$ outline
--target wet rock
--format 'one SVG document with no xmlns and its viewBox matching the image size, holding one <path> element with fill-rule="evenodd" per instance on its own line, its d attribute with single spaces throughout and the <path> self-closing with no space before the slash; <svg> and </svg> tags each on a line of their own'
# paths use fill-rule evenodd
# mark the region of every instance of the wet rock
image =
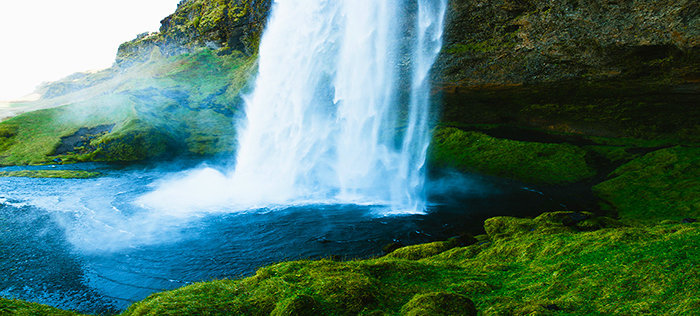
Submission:
<svg viewBox="0 0 700 316">
<path fill-rule="evenodd" d="M 90 128 L 85 127 L 81 128 L 73 134 L 68 136 L 62 137 L 60 145 L 54 151 L 53 155 L 63 155 L 70 152 L 81 153 L 87 153 L 95 151 L 97 148 L 91 145 L 92 140 L 94 140 L 111 132 L 115 125 L 116 124 L 108 124 L 106 125 L 102 125 Z M 61 159 L 58 158 L 53 161 L 59 160 Z"/>
<path fill-rule="evenodd" d="M 682 220 L 682 223 L 693 223 L 697 222 L 697 220 L 693 218 L 686 218 Z"/>
<path fill-rule="evenodd" d="M 572 1 L 487 1 L 451 0 L 445 34 L 445 47 L 438 63 L 444 74 L 441 81 L 481 84 L 533 83 L 584 77 L 591 79 L 637 76 L 671 75 L 670 68 L 683 73 L 688 66 L 684 61 L 697 58 L 699 41 L 697 24 L 698 20 L 697 7 L 692 1 L 661 0 L 657 1 L 608 1 L 594 0 Z"/>
</svg>

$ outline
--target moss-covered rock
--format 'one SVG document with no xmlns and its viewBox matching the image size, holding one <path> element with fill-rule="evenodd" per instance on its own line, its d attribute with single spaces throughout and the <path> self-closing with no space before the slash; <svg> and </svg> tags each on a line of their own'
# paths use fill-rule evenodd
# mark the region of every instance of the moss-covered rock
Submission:
<svg viewBox="0 0 700 316">
<path fill-rule="evenodd" d="M 188 0 L 181 2 L 175 12 L 161 21 L 161 27 L 158 33 L 142 33 L 134 40 L 122 44 L 119 48 L 116 60 L 117 64 L 122 67 L 129 66 L 147 60 L 152 54 L 154 50 L 165 56 L 174 56 L 194 51 L 199 48 L 207 48 L 215 50 L 222 55 L 230 54 L 234 51 L 244 52 L 249 55 L 254 55 L 258 49 L 259 40 L 272 4 L 270 0 Z"/>
<path fill-rule="evenodd" d="M 106 135 L 93 142 L 96 149 L 91 155 L 91 160 L 102 161 L 137 161 L 162 157 L 177 152 L 177 141 L 171 136 L 157 128 L 148 125 L 138 120 L 134 120 L 117 132 Z"/>
<path fill-rule="evenodd" d="M 614 2 L 595 0 L 562 1 L 540 0 L 523 1 L 501 0 L 478 1 L 450 0 L 449 5 L 444 48 L 434 71 L 434 81 L 442 87 L 444 103 L 441 122 L 453 124 L 504 124 L 540 128 L 562 133 L 612 137 L 630 137 L 656 140 L 667 144 L 698 143 L 700 111 L 696 101 L 700 96 L 700 48 L 697 7 L 692 1 L 640 1 Z"/>
<path fill-rule="evenodd" d="M 75 179 L 82 179 L 95 178 L 101 176 L 102 174 L 98 172 L 93 172 L 78 170 L 23 170 L 19 171 L 0 171 L 0 177 L 18 177 L 41 178 L 52 178 Z"/>
<path fill-rule="evenodd" d="M 423 316 L 433 315 L 440 316 L 477 316 L 477 311 L 473 302 L 468 298 L 458 294 L 441 292 L 431 292 L 433 293 L 419 294 L 413 297 L 407 304 L 402 307 L 401 312 L 402 315 Z"/>
<path fill-rule="evenodd" d="M 594 190 L 599 197 L 606 202 L 605 207 L 617 211 L 622 219 L 632 222 L 657 222 L 664 219 L 671 219 L 680 220 L 687 217 L 696 218 L 700 217 L 700 148 L 674 147 L 655 151 L 632 161 L 618 168 L 610 175 L 610 179 L 595 186 Z"/>
<path fill-rule="evenodd" d="M 578 182 L 594 176 L 596 171 L 587 164 L 585 151 L 575 146 L 566 144 L 553 144 L 516 141 L 491 137 L 482 133 L 474 132 L 467 132 L 454 128 L 448 127 L 437 129 L 434 133 L 431 151 L 431 161 L 439 166 L 456 168 L 463 171 L 479 172 L 498 176 L 511 178 L 530 183 L 549 184 L 562 184 Z"/>
<path fill-rule="evenodd" d="M 29 316 L 40 315 L 72 316 L 80 314 L 62 310 L 45 305 L 15 300 L 11 300 L 3 298 L 0 298 L 0 314 L 7 315 Z"/>
<path fill-rule="evenodd" d="M 445 48 L 438 67 L 443 70 L 441 81 L 467 85 L 548 82 L 585 77 L 591 79 L 646 77 L 656 81 L 659 76 L 674 81 L 684 81 L 697 76 L 700 59 L 698 21 L 697 9 L 691 1 L 676 1 L 672 0 L 612 2 L 597 0 L 560 1 L 542 0 L 518 1 L 506 0 L 473 1 L 467 0 L 450 0 L 449 7 Z"/>
<path fill-rule="evenodd" d="M 362 271 L 355 272 L 354 271 L 342 271 L 328 273 L 323 271 L 320 276 L 309 285 L 329 304 L 338 308 L 343 311 L 343 314 L 356 314 L 371 308 L 380 303 L 377 296 L 379 291 L 377 280 Z"/>
<path fill-rule="evenodd" d="M 287 306 L 314 306 L 318 314 L 356 315 L 395 314 L 463 314 L 472 310 L 467 298 L 472 299 L 478 310 L 486 315 L 497 314 L 563 313 L 572 314 L 662 314 L 667 313 L 696 314 L 700 309 L 695 293 L 700 291 L 697 266 L 700 262 L 700 227 L 698 223 L 667 224 L 650 227 L 629 227 L 607 228 L 594 231 L 579 231 L 569 226 L 575 213 L 553 213 L 529 221 L 538 225 L 565 227 L 555 233 L 549 229 L 522 232 L 515 238 L 498 238 L 489 243 L 454 248 L 416 261 L 388 256 L 373 259 L 338 262 L 328 260 L 285 262 L 260 269 L 255 276 L 239 280 L 226 280 L 195 284 L 187 287 L 154 295 L 131 306 L 125 315 L 178 314 L 216 314 L 237 313 L 262 315 Z"/>
<path fill-rule="evenodd" d="M 451 240 L 408 246 L 399 248 L 388 254 L 387 257 L 411 260 L 417 260 L 433 256 L 458 246 L 459 244 L 458 239 L 451 239 Z"/>
<path fill-rule="evenodd" d="M 537 233 L 544 234 L 552 234 L 581 231 L 591 231 L 606 228 L 612 228 L 623 227 L 624 225 L 618 221 L 608 217 L 596 216 L 592 213 L 586 212 L 559 211 L 544 213 L 533 219 L 510 217 L 496 217 L 490 218 L 485 221 L 484 227 L 488 236 L 493 240 L 508 238 L 516 238 L 523 234 Z"/>
<path fill-rule="evenodd" d="M 275 308 L 270 315 L 273 316 L 311 316 L 318 315 L 319 310 L 318 303 L 311 297 L 307 295 L 298 295 L 278 303 Z"/>
<path fill-rule="evenodd" d="M 40 164 L 61 161 L 65 163 L 85 161 L 135 161 L 180 155 L 203 156 L 232 153 L 235 149 L 235 118 L 240 115 L 243 102 L 241 95 L 255 69 L 255 58 L 238 55 L 217 56 L 212 50 L 205 49 L 192 53 L 154 60 L 132 67 L 106 80 L 95 80 L 89 75 L 66 81 L 61 94 L 35 101 L 35 106 L 47 109 L 22 114 L 0 123 L 0 165 Z"/>
</svg>

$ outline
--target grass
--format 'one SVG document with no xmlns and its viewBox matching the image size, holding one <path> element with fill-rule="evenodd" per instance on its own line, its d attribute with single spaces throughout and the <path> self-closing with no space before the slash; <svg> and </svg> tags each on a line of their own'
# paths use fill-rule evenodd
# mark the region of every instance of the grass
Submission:
<svg viewBox="0 0 700 316">
<path fill-rule="evenodd" d="M 17 300 L 11 300 L 3 298 L 0 298 L 0 314 L 7 315 L 29 316 L 40 315 L 72 316 L 77 314 L 73 312 L 57 309 L 49 306 Z"/>
<path fill-rule="evenodd" d="M 233 122 L 242 105 L 241 92 L 245 89 L 256 64 L 256 58 L 237 55 L 218 56 L 211 50 L 204 49 L 191 53 L 168 58 L 156 57 L 149 61 L 129 68 L 126 72 L 98 80 L 88 74 L 75 79 L 48 85 L 44 88 L 51 91 L 69 91 L 64 94 L 57 92 L 55 97 L 36 101 L 38 105 L 49 108 L 23 114 L 0 123 L 0 165 L 46 164 L 59 157 L 65 162 L 96 161 L 137 161 L 178 154 L 193 155 L 213 155 L 233 151 L 235 147 L 235 133 Z M 90 128 L 100 125 L 115 125 L 111 132 L 87 141 L 93 150 L 78 148 L 74 152 L 56 156 L 53 151 L 62 143 L 62 138 L 73 135 L 81 128 Z M 94 75 L 103 77 L 102 72 Z"/>
<path fill-rule="evenodd" d="M 461 171 L 477 172 L 520 180 L 525 182 L 541 184 L 564 184 L 577 182 L 590 178 L 595 175 L 595 170 L 586 163 L 586 150 L 567 144 L 552 144 L 532 142 L 526 142 L 495 138 L 482 133 L 464 131 L 450 127 L 442 127 L 435 130 L 431 152 L 431 160 L 438 166 L 455 168 Z"/>
<path fill-rule="evenodd" d="M 700 289 L 698 265 L 700 261 L 700 231 L 697 223 L 634 227 L 605 228 L 606 225 L 590 226 L 586 222 L 596 218 L 583 219 L 572 213 L 554 213 L 531 219 L 495 218 L 505 226 L 527 224 L 532 228 L 515 235 L 504 235 L 486 226 L 492 235 L 489 241 L 465 247 L 447 247 L 441 243 L 412 246 L 399 249 L 404 255 L 390 255 L 375 259 L 339 262 L 329 260 L 285 262 L 259 269 L 254 276 L 239 280 L 222 280 L 196 284 L 172 291 L 158 293 L 131 306 L 124 315 L 221 314 L 292 315 L 294 310 L 334 315 L 387 315 L 410 314 L 418 315 L 448 313 L 442 306 L 451 306 L 462 312 L 469 310 L 470 301 L 484 314 L 664 314 L 668 313 L 689 314 L 700 312 L 700 301 L 696 294 Z M 580 220 L 571 222 L 570 217 L 576 217 Z"/>
<path fill-rule="evenodd" d="M 404 247 L 387 256 L 371 259 L 340 262 L 329 260 L 284 262 L 259 269 L 254 276 L 237 280 L 220 280 L 195 284 L 171 291 L 156 293 L 130 307 L 122 315 L 228 315 L 232 314 L 263 315 L 438 315 L 473 314 L 472 306 L 483 315 L 505 315 L 624 314 L 647 315 L 672 314 L 696 314 L 700 312 L 699 284 L 700 272 L 700 223 L 662 224 L 651 226 L 624 226 L 611 219 L 599 218 L 587 213 L 559 212 L 545 214 L 533 219 L 502 217 L 489 219 L 485 225 L 489 236 L 477 236 L 480 242 L 464 247 L 455 246 L 450 241 Z M 27 314 L 59 313 L 41 305 L 1 299 L 0 310 Z"/>
<path fill-rule="evenodd" d="M 8 165 L 29 164 L 33 164 L 45 162 L 60 142 L 60 138 L 71 134 L 78 130 L 79 125 L 69 121 L 62 121 L 58 119 L 61 115 L 71 110 L 69 106 L 61 108 L 42 110 L 27 113 L 0 123 L 1 129 L 12 132 L 11 136 L 0 137 L 0 164 Z M 101 118 L 95 118 L 99 125 Z"/>
<path fill-rule="evenodd" d="M 23 170 L 19 171 L 0 171 L 0 177 L 18 177 L 41 178 L 52 178 L 75 179 L 82 179 L 95 178 L 101 176 L 102 174 L 98 172 L 91 172 L 79 170 Z"/>
<path fill-rule="evenodd" d="M 685 218 L 696 218 L 700 216 L 700 148 L 692 147 L 673 147 L 652 152 L 619 167 L 610 175 L 610 179 L 595 186 L 594 190 L 601 199 L 606 202 L 605 208 L 616 210 L 621 218 L 629 221 L 645 223 L 656 222 L 663 220 L 681 220 Z"/>
</svg>

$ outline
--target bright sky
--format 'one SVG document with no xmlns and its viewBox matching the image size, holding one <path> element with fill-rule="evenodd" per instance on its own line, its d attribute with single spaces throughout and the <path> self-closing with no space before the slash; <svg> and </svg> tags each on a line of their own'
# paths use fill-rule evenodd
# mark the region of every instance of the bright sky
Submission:
<svg viewBox="0 0 700 316">
<path fill-rule="evenodd" d="M 180 0 L 0 0 L 0 101 L 14 100 L 30 94 L 40 82 L 56 80 L 76 72 L 108 68 L 114 61 L 119 44 L 135 38 L 138 33 L 158 31 L 161 19 L 174 12 Z"/>
</svg>

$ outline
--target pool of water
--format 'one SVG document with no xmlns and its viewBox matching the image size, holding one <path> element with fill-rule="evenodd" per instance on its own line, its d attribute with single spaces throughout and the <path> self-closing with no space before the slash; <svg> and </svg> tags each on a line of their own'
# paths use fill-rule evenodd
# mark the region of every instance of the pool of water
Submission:
<svg viewBox="0 0 700 316">
<path fill-rule="evenodd" d="M 94 179 L 56 179 L 0 178 L 0 297 L 21 299 L 88 313 L 111 313 L 121 311 L 152 293 L 177 288 L 191 283 L 215 279 L 244 277 L 252 274 L 259 267 L 286 260 L 328 257 L 351 259 L 382 255 L 382 246 L 395 241 L 411 244 L 445 239 L 463 232 L 481 233 L 484 218 L 501 215 L 532 216 L 544 211 L 581 208 L 565 196 L 551 195 L 513 181 L 476 175 L 445 174 L 429 182 L 430 208 L 425 215 L 386 216 L 381 205 L 346 205 L 320 204 L 210 213 L 172 214 L 155 212 L 133 203 L 138 197 L 152 190 L 157 180 L 182 168 L 182 163 L 163 166 L 119 167 L 95 164 L 53 167 L 101 171 L 105 176 Z M 0 170 L 32 169 L 13 167 Z"/>
</svg>

